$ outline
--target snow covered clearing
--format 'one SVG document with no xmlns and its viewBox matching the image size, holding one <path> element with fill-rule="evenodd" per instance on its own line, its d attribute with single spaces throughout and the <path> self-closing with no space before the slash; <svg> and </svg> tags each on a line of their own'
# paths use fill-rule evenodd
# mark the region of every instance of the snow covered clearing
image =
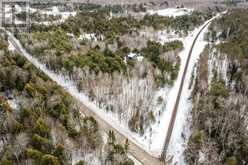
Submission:
<svg viewBox="0 0 248 165">
<path fill-rule="evenodd" d="M 59 85 L 65 88 L 70 94 L 81 102 L 89 108 L 93 112 L 97 115 L 101 117 L 104 121 L 108 123 L 122 134 L 127 137 L 133 142 L 155 157 L 159 157 L 163 148 L 163 146 L 172 112 L 176 99 L 175 99 L 179 90 L 179 86 L 181 81 L 183 72 L 190 49 L 195 38 L 204 25 L 206 25 L 209 21 L 206 21 L 205 24 L 201 26 L 196 29 L 188 36 L 183 40 L 184 45 L 185 49 L 180 53 L 181 63 L 180 69 L 178 77 L 173 86 L 169 91 L 162 94 L 166 94 L 166 102 L 164 110 L 158 117 L 158 121 L 152 125 L 150 129 L 147 129 L 143 136 L 137 134 L 132 132 L 127 128 L 123 122 L 119 121 L 115 114 L 103 110 L 99 108 L 84 95 L 83 93 L 79 92 L 74 82 L 67 77 L 57 74 L 47 69 L 45 65 L 42 64 L 25 50 L 17 39 L 9 32 L 7 32 L 9 36 L 11 41 L 15 43 L 22 52 L 25 57 L 38 68 L 41 70 Z M 180 147 L 182 146 L 181 135 L 181 131 L 184 124 L 185 118 L 185 113 L 189 109 L 189 105 L 191 105 L 187 103 L 188 96 L 190 95 L 190 91 L 186 90 L 188 82 L 186 82 L 186 88 L 183 92 L 183 97 L 181 98 L 185 101 L 181 101 L 179 107 L 181 109 L 186 109 L 185 111 L 181 110 L 179 112 L 179 116 L 176 120 L 180 120 L 175 126 L 175 131 L 173 131 L 173 141 L 172 141 L 169 153 L 174 154 L 176 158 L 179 150 L 183 152 Z M 193 68 L 194 63 L 196 62 L 201 50 L 204 48 L 205 43 L 200 41 L 196 43 L 197 45 L 195 46 L 197 49 L 193 51 L 193 56 L 190 63 L 190 70 L 187 72 L 191 73 Z M 159 92 L 169 90 L 167 89 L 163 89 Z M 187 77 L 187 81 L 190 76 L 188 73 Z M 203 33 L 201 33 L 201 40 L 203 36 Z M 180 146 L 178 147 L 175 147 L 176 144 Z M 172 148 L 177 149 L 175 150 L 171 149 Z"/>
<path fill-rule="evenodd" d="M 35 13 L 37 12 L 41 14 L 41 15 L 54 16 L 60 16 L 62 17 L 58 20 L 52 21 L 47 21 L 35 22 L 36 24 L 40 24 L 48 26 L 50 25 L 63 23 L 65 20 L 71 16 L 74 16 L 78 13 L 75 11 L 60 11 L 58 7 L 57 6 L 53 6 L 50 10 L 39 10 L 41 9 L 31 8 L 31 6 L 28 10 L 31 12 L 29 13 Z"/>
<path fill-rule="evenodd" d="M 66 12 L 68 11 L 64 12 L 61 12 L 58 8 L 57 6 L 53 6 L 51 10 L 50 11 L 46 11 L 42 10 L 41 13 L 42 14 L 51 15 L 56 16 L 60 15 L 62 16 L 61 20 L 62 22 L 66 20 L 69 16 L 75 16 L 77 12 L 68 12 L 70 11 Z"/>
<path fill-rule="evenodd" d="M 174 17 L 185 15 L 189 15 L 193 10 L 194 9 L 184 8 L 166 8 L 168 9 L 156 10 L 149 10 L 148 13 L 152 15 L 155 14 L 157 14 L 161 16 Z"/>
<path fill-rule="evenodd" d="M 158 38 L 157 36 L 157 40 L 162 44 L 166 44 L 165 43 L 174 41 L 178 40 L 184 42 L 182 41 L 186 38 L 181 37 L 177 34 L 176 33 L 175 31 L 167 32 L 169 31 L 165 30 L 163 31 L 159 31 L 157 34 Z"/>
</svg>

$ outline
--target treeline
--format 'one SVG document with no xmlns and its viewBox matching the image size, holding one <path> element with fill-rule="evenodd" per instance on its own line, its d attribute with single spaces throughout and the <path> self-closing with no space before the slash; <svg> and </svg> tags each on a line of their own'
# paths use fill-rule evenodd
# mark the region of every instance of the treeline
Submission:
<svg viewBox="0 0 248 165">
<path fill-rule="evenodd" d="M 119 17 L 111 16 L 108 11 L 100 10 L 95 10 L 90 12 L 86 11 L 79 12 L 75 17 L 71 17 L 64 22 L 61 26 L 61 28 L 68 32 L 72 33 L 78 36 L 83 32 L 90 33 L 94 33 L 98 35 L 103 35 L 107 39 L 111 40 L 115 39 L 119 36 L 132 31 L 136 29 L 140 29 L 143 27 L 152 27 L 156 30 L 162 30 L 160 29 L 170 28 L 175 30 L 179 33 L 186 34 L 190 31 L 194 29 L 194 27 L 198 26 L 208 19 L 212 17 L 214 12 L 210 10 L 204 12 L 194 11 L 190 14 L 177 17 L 173 18 L 174 17 L 167 17 L 156 15 L 145 15 L 142 19 L 137 19 L 130 15 L 126 17 L 120 16 Z M 48 31 L 46 30 L 57 28 L 57 26 L 48 26 L 50 27 L 34 24 L 33 24 L 30 31 Z"/>
</svg>

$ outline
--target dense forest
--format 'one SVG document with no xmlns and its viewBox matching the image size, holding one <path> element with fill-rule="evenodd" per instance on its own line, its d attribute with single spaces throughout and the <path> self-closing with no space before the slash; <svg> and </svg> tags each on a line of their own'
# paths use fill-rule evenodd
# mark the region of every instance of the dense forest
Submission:
<svg viewBox="0 0 248 165">
<path fill-rule="evenodd" d="M 248 154 L 247 113 L 248 110 L 247 105 L 248 99 L 247 90 L 248 88 L 247 83 L 248 77 L 247 66 L 248 56 L 247 52 L 248 48 L 247 46 L 248 40 L 247 36 L 248 32 L 248 11 L 241 9 L 234 9 L 229 11 L 222 17 L 214 21 L 209 28 L 209 32 L 206 37 L 209 41 L 209 45 L 205 49 L 201 56 L 199 63 L 195 87 L 193 95 L 193 101 L 194 105 L 192 113 L 192 124 L 193 132 L 189 140 L 185 155 L 186 161 L 190 164 L 213 164 L 244 165 L 248 163 L 247 154 Z"/>
<path fill-rule="evenodd" d="M 122 145 L 118 143 L 113 132 L 107 133 L 108 138 L 107 142 L 103 140 L 103 132 L 99 129 L 99 125 L 93 117 L 82 115 L 80 111 L 80 105 L 69 95 L 61 88 L 59 87 L 45 75 L 39 71 L 23 57 L 18 54 L 8 50 L 8 46 L 7 37 L 3 31 L 1 31 L 0 40 L 0 124 L 1 128 L 0 133 L 0 165 L 24 164 L 53 165 L 66 165 L 74 163 L 78 165 L 89 164 L 94 164 L 93 159 L 102 164 L 108 164 L 131 165 L 134 163 L 127 157 L 128 143 Z M 93 154 L 93 158 L 88 156 Z"/>
</svg>

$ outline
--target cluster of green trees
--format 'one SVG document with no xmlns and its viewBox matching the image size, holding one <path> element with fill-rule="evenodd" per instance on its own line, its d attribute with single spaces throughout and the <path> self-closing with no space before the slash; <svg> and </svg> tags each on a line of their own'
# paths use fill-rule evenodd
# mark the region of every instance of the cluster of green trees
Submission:
<svg viewBox="0 0 248 165">
<path fill-rule="evenodd" d="M 210 30 L 209 37 L 212 41 L 221 40 L 225 41 L 226 42 L 220 43 L 217 47 L 222 52 L 228 55 L 232 56 L 236 58 L 237 57 L 242 60 L 247 57 L 248 47 L 247 48 L 248 42 L 248 38 L 246 37 L 248 33 L 247 28 L 248 28 L 248 24 L 247 23 L 248 19 L 247 17 L 248 11 L 244 9 L 243 10 L 239 9 L 234 10 L 230 11 L 230 14 L 226 14 L 225 16 L 218 19 L 214 21 L 211 25 Z"/>
<path fill-rule="evenodd" d="M 214 13 L 211 11 L 204 11 L 202 12 L 198 11 L 194 11 L 189 15 L 185 15 L 177 17 L 171 20 L 171 24 L 170 24 L 173 29 L 175 29 L 178 33 L 182 33 L 188 34 L 188 32 L 192 30 L 197 26 L 201 25 L 202 23 L 208 19 L 212 18 Z"/>
<path fill-rule="evenodd" d="M 141 24 L 147 26 L 151 26 L 155 29 L 157 30 L 162 29 L 169 26 L 171 21 L 171 18 L 157 15 L 157 14 L 153 15 L 145 15 L 143 19 L 141 20 Z"/>
<path fill-rule="evenodd" d="M 118 155 L 126 155 L 127 153 L 129 144 L 127 138 L 124 145 L 117 143 L 116 137 L 113 131 L 109 131 L 108 136 L 108 143 L 110 147 L 109 149 L 108 156 L 108 161 L 114 162 L 114 164 L 123 165 L 134 165 L 134 162 L 127 157 L 123 157 L 123 159 L 119 159 L 120 156 Z"/>
<path fill-rule="evenodd" d="M 99 11 L 95 12 L 82 12 L 77 14 L 77 16 L 69 18 L 69 19 L 64 22 L 61 26 L 64 30 L 70 32 L 74 34 L 80 34 L 80 30 L 85 32 L 99 34 L 104 35 L 107 39 L 111 39 L 121 34 L 128 33 L 131 28 L 135 28 L 140 26 L 139 21 L 132 17 L 131 16 L 127 17 L 116 17 L 110 18 L 110 16 L 108 12 L 102 11 Z"/>
<path fill-rule="evenodd" d="M 27 11 L 23 11 L 21 12 L 16 14 L 16 16 L 19 20 L 23 21 L 27 21 L 26 18 L 29 13 L 29 16 L 29 17 L 31 21 L 38 22 L 51 21 L 49 22 L 54 21 L 61 19 L 63 17 L 60 15 L 54 15 L 40 14 L 39 12 L 31 13 L 25 12 Z"/>
<path fill-rule="evenodd" d="M 183 43 L 180 41 L 174 41 L 166 43 L 163 45 L 157 42 L 153 41 L 148 41 L 147 46 L 147 47 L 141 50 L 142 54 L 152 62 L 155 68 L 158 68 L 161 72 L 163 74 L 158 75 L 156 78 L 156 80 L 159 86 L 161 86 L 165 84 L 172 84 L 177 77 L 177 76 L 179 69 L 180 63 L 178 63 L 175 65 L 174 65 L 170 62 L 166 60 L 161 58 L 160 55 L 167 52 L 172 51 L 179 50 L 183 49 Z M 170 74 L 170 79 L 168 79 L 164 77 L 164 73 L 166 73 Z"/>
<path fill-rule="evenodd" d="M 90 70 L 95 72 L 96 73 L 102 72 L 105 73 L 110 73 L 110 74 L 116 71 L 119 72 L 126 72 L 126 66 L 124 62 L 122 57 L 111 51 L 107 49 L 103 52 L 100 51 L 96 49 L 92 49 L 85 55 L 72 56 L 64 60 L 62 65 L 63 65 L 64 68 L 69 71 L 74 67 L 72 66 L 78 67 L 84 69 L 82 68 L 88 67 Z"/>
<path fill-rule="evenodd" d="M 27 33 L 21 34 L 21 36 L 19 36 L 22 40 L 24 45 L 25 44 L 36 44 L 38 43 L 42 45 L 37 49 L 31 50 L 30 51 L 36 55 L 44 55 L 47 51 L 52 50 L 54 51 L 55 55 L 59 56 L 65 53 L 67 53 L 71 51 L 72 49 L 72 45 L 71 41 L 65 31 L 60 28 L 56 28 L 56 29 L 46 32 L 36 32 L 31 34 L 31 35 Z M 33 39 L 31 40 L 27 40 L 31 37 Z"/>
</svg>

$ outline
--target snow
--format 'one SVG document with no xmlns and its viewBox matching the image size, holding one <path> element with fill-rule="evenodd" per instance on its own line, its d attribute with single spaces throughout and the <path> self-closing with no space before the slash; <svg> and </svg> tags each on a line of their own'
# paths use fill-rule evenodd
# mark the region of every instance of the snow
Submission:
<svg viewBox="0 0 248 165">
<path fill-rule="evenodd" d="M 7 101 L 10 107 L 14 110 L 19 110 L 20 108 L 20 106 L 17 100 L 15 99 L 11 99 L 7 100 Z"/>
<path fill-rule="evenodd" d="M 148 13 L 152 15 L 155 14 L 157 14 L 161 16 L 174 17 L 176 17 L 184 15 L 189 15 L 193 10 L 194 9 L 182 8 L 166 8 L 168 9 L 156 10 L 149 10 Z"/>
<path fill-rule="evenodd" d="M 172 87 L 167 95 L 166 101 L 167 103 L 165 106 L 164 112 L 161 115 L 160 119 L 160 123 L 157 123 L 151 127 L 152 131 L 152 135 L 147 131 L 143 137 L 139 137 L 139 141 L 141 141 L 143 145 L 147 147 L 147 144 L 149 144 L 148 148 L 145 148 L 150 151 L 157 154 L 158 156 L 161 152 L 163 148 L 164 141 L 166 137 L 166 133 L 169 125 L 169 123 L 175 103 L 176 99 L 179 89 L 180 84 L 188 55 L 194 39 L 200 30 L 203 26 L 201 26 L 193 31 L 192 34 L 191 34 L 184 39 L 183 42 L 185 48 L 184 49 L 180 54 L 181 62 L 180 68 L 177 80 L 175 82 L 173 87 Z M 192 61 L 190 64 L 191 68 L 192 66 Z M 181 135 L 178 136 L 181 137 Z"/>
<path fill-rule="evenodd" d="M 85 34 L 81 34 L 78 39 L 81 40 L 86 40 L 93 41 L 97 41 L 97 38 L 95 33 L 83 33 Z"/>
<path fill-rule="evenodd" d="M 138 55 L 136 53 L 132 53 L 132 52 L 127 55 L 129 58 L 134 58 Z"/>
<path fill-rule="evenodd" d="M 143 62 L 144 57 L 142 56 L 137 56 L 137 61 L 141 62 L 142 60 Z"/>
<path fill-rule="evenodd" d="M 228 70 L 228 65 L 229 63 L 227 55 L 217 54 L 219 53 L 215 50 L 210 54 L 208 64 L 209 75 L 208 76 L 208 84 L 211 84 L 212 80 L 214 76 L 214 70 L 216 70 L 220 79 L 224 80 L 225 84 L 228 85 L 228 74 L 227 76 Z M 218 60 L 221 58 L 222 58 L 222 60 Z"/>
<path fill-rule="evenodd" d="M 127 56 L 128 58 L 133 59 L 138 59 L 136 60 L 140 62 L 143 61 L 144 57 L 141 55 L 136 53 L 130 52 Z"/>
<path fill-rule="evenodd" d="M 162 44 L 164 44 L 170 42 L 180 40 L 178 41 L 183 41 L 184 39 L 183 37 L 179 37 L 179 35 L 177 35 L 175 31 L 173 31 L 169 33 L 168 34 L 167 30 L 162 30 L 164 31 L 160 31 L 157 33 L 158 37 L 157 35 L 157 40 Z"/>
<path fill-rule="evenodd" d="M 185 48 L 180 54 L 181 64 L 179 74 L 177 79 L 174 84 L 174 85 L 167 95 L 166 103 L 164 111 L 161 115 L 159 123 L 155 123 L 151 128 L 151 129 L 146 131 L 142 137 L 137 134 L 132 132 L 119 121 L 115 114 L 110 112 L 106 112 L 98 107 L 93 103 L 82 93 L 78 91 L 74 82 L 67 77 L 57 74 L 47 69 L 45 65 L 41 63 L 31 55 L 22 47 L 20 43 L 11 33 L 7 31 L 8 34 L 11 40 L 15 42 L 22 52 L 25 57 L 38 68 L 42 71 L 47 75 L 59 85 L 63 87 L 74 97 L 81 102 L 93 112 L 98 116 L 100 116 L 105 122 L 110 124 L 114 128 L 127 137 L 133 142 L 145 150 L 150 154 L 156 157 L 159 157 L 162 151 L 165 138 L 172 112 L 172 110 L 175 104 L 175 99 L 179 90 L 180 82 L 182 78 L 182 74 L 186 63 L 187 56 L 194 39 L 200 30 L 203 26 L 196 29 L 187 37 L 183 41 Z M 190 74 L 186 75 L 186 80 L 183 92 L 182 100 L 180 103 L 179 108 L 180 110 L 176 119 L 175 130 L 173 131 L 171 144 L 169 147 L 169 153 L 172 154 L 180 160 L 183 149 L 183 143 L 181 139 L 181 134 L 184 124 L 186 116 L 185 115 L 188 110 L 190 105 L 187 99 L 190 93 L 186 88 L 189 81 Z M 204 47 L 205 42 L 200 41 L 195 44 L 197 44 L 193 52 L 192 57 L 190 64 L 189 73 L 191 73 L 194 64 L 197 60 L 199 53 Z M 202 32 L 200 37 L 202 40 L 203 34 Z M 206 24 L 210 21 L 206 21 L 204 25 Z M 152 130 L 152 135 L 150 131 L 150 130 Z"/>
<path fill-rule="evenodd" d="M 8 42 L 9 46 L 8 44 L 8 50 L 12 52 L 16 49 L 15 48 L 11 42 L 9 40 Z"/>
<path fill-rule="evenodd" d="M 41 14 L 51 15 L 55 16 L 60 15 L 62 16 L 61 20 L 62 22 L 68 18 L 70 16 L 75 16 L 76 14 L 76 12 L 63 12 L 59 11 L 58 7 L 57 6 L 53 6 L 51 10 L 50 11 L 46 10 L 48 11 L 43 10 L 42 9 Z"/>
<path fill-rule="evenodd" d="M 63 23 L 67 18 L 71 16 L 74 16 L 78 13 L 75 11 L 71 12 L 67 11 L 62 12 L 60 11 L 59 10 L 57 6 L 54 6 L 50 9 L 52 10 L 42 10 L 34 8 L 29 7 L 30 14 L 31 13 L 40 12 L 38 13 L 45 15 L 60 16 L 61 14 L 61 19 L 53 21 L 49 21 L 35 22 L 34 23 L 45 25 L 47 26 L 57 24 Z"/>
<path fill-rule="evenodd" d="M 192 108 L 190 97 L 193 89 L 189 88 L 191 80 L 191 75 L 196 73 L 194 69 L 194 67 L 198 61 L 200 55 L 203 51 L 207 43 L 204 39 L 204 34 L 207 32 L 209 24 L 202 32 L 199 36 L 195 44 L 189 64 L 187 72 L 188 73 L 185 78 L 184 85 L 182 92 L 181 98 L 179 104 L 179 111 L 178 111 L 174 127 L 172 134 L 170 143 L 168 149 L 168 154 L 173 157 L 173 163 L 176 163 L 180 165 L 183 165 L 187 163 L 185 163 L 183 153 L 185 149 L 187 141 L 191 133 L 190 130 L 190 125 L 187 120 L 190 120 L 190 111 Z M 210 21 L 220 16 L 219 13 L 217 16 L 213 17 Z M 208 21 L 203 25 L 206 25 L 209 21 Z"/>
</svg>

